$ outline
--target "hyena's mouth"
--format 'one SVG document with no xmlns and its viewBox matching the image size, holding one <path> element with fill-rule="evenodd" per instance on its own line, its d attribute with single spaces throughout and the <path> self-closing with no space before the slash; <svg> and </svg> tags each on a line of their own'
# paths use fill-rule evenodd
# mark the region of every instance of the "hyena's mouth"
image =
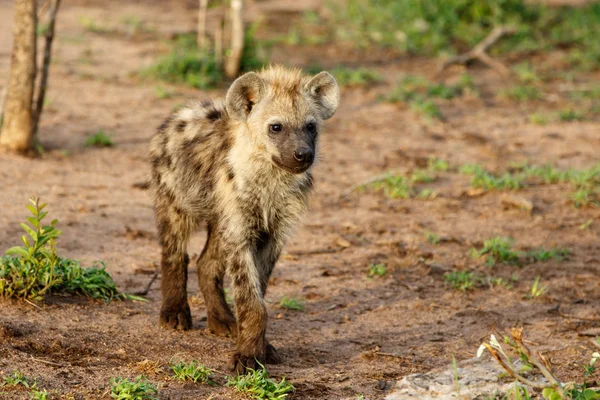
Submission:
<svg viewBox="0 0 600 400">
<path fill-rule="evenodd" d="M 284 170 L 293 174 L 298 174 L 302 173 L 306 171 L 311 167 L 313 163 L 312 161 L 308 163 L 300 164 L 294 161 L 293 163 L 286 163 L 277 157 L 271 157 L 275 165 Z"/>
</svg>

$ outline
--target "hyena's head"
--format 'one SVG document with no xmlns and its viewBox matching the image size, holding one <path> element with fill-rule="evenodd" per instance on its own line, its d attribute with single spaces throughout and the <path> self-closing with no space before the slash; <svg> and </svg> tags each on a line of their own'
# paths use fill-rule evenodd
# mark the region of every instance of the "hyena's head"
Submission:
<svg viewBox="0 0 600 400">
<path fill-rule="evenodd" d="M 230 116 L 246 125 L 255 145 L 265 150 L 265 155 L 278 167 L 295 174 L 304 172 L 311 166 L 315 158 L 317 140 L 324 121 L 334 115 L 339 102 L 339 89 L 335 78 L 327 72 L 322 72 L 313 77 L 304 76 L 299 69 L 291 69 L 275 66 L 266 69 L 259 73 L 249 72 L 237 79 L 230 88 L 226 97 L 226 107 Z"/>
</svg>

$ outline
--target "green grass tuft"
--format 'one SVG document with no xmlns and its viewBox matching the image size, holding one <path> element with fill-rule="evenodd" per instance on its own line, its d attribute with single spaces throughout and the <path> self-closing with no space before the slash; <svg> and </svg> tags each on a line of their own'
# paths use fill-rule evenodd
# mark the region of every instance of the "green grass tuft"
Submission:
<svg viewBox="0 0 600 400">
<path fill-rule="evenodd" d="M 138 376 L 132 381 L 126 378 L 117 377 L 110 379 L 110 397 L 117 400 L 158 400 L 158 391 L 155 385 L 147 381 L 147 379 L 143 376 Z"/>
<path fill-rule="evenodd" d="M 444 280 L 451 285 L 452 288 L 457 289 L 462 291 L 466 291 L 474 288 L 475 284 L 475 280 L 474 273 L 467 271 L 452 271 L 444 275 Z"/>
<path fill-rule="evenodd" d="M 212 370 L 195 360 L 188 362 L 174 362 L 172 361 L 170 366 L 174 374 L 175 378 L 184 381 L 191 381 L 195 383 L 199 382 L 212 384 L 211 376 L 212 374 Z"/>
<path fill-rule="evenodd" d="M 262 364 L 260 369 L 249 369 L 249 372 L 245 375 L 229 377 L 227 385 L 234 388 L 240 392 L 249 395 L 252 399 L 261 400 L 259 399 L 280 400 L 286 399 L 289 394 L 295 390 L 294 386 L 288 382 L 283 378 L 279 383 L 270 377 Z"/>
<path fill-rule="evenodd" d="M 292 298 L 284 297 L 281 299 L 280 306 L 283 308 L 290 310 L 300 311 L 304 311 L 305 309 L 305 303 L 303 300 Z"/>
<path fill-rule="evenodd" d="M 43 226 L 42 223 L 48 213 L 44 209 L 47 204 L 40 204 L 39 199 L 32 198 L 28 207 L 32 215 L 26 219 L 29 223 L 22 223 L 21 226 L 27 234 L 20 237 L 24 246 L 16 246 L 6 250 L 6 256 L 0 257 L 0 297 L 6 299 L 10 298 L 36 300 L 42 300 L 45 295 L 52 293 L 64 293 L 85 296 L 106 301 L 129 298 L 136 299 L 140 298 L 120 293 L 111 277 L 106 271 L 103 262 L 91 268 L 83 268 L 78 261 L 58 256 L 56 250 L 56 241 L 62 232 L 56 228 L 57 220 L 53 220 L 49 225 Z"/>
<path fill-rule="evenodd" d="M 91 147 L 110 147 L 115 146 L 110 136 L 105 133 L 104 130 L 100 130 L 95 133 L 87 137 L 86 142 L 86 146 Z"/>
<path fill-rule="evenodd" d="M 483 247 L 478 250 L 473 248 L 471 251 L 473 257 L 477 257 L 486 256 L 486 265 L 493 266 L 499 262 L 507 264 L 519 264 L 519 254 L 511 249 L 514 241 L 509 238 L 495 237 L 484 241 Z"/>
<path fill-rule="evenodd" d="M 141 71 L 141 76 L 176 84 L 181 84 L 202 89 L 213 88 L 219 85 L 223 81 L 224 76 L 222 71 L 215 61 L 215 56 L 210 50 L 197 48 L 196 35 L 182 35 L 170 44 L 171 48 L 168 54 L 160 58 L 152 65 Z M 257 26 L 253 25 L 246 31 L 244 49 L 241 62 L 241 72 L 259 69 L 267 64 L 261 53 L 263 52 L 259 42 L 253 37 Z"/>
<path fill-rule="evenodd" d="M 370 264 L 368 270 L 368 276 L 369 278 L 378 277 L 382 277 L 387 274 L 388 271 L 386 266 L 384 265 L 386 264 Z"/>
</svg>

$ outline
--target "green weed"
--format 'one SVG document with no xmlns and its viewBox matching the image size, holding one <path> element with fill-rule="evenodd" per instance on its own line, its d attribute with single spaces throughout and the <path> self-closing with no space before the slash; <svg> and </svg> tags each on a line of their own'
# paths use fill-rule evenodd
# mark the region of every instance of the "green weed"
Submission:
<svg viewBox="0 0 600 400">
<path fill-rule="evenodd" d="M 28 378 L 19 370 L 15 370 L 11 375 L 3 377 L 2 386 L 23 386 L 27 388 L 33 388 L 37 386 L 34 380 L 34 383 L 30 383 Z"/>
<path fill-rule="evenodd" d="M 80 23 L 85 30 L 89 32 L 101 34 L 108 33 L 111 31 L 107 26 L 98 24 L 96 21 L 91 18 L 86 16 L 82 16 L 80 19 Z"/>
<path fill-rule="evenodd" d="M 475 249 L 471 249 L 472 256 L 476 258 L 479 257 L 486 256 L 486 265 L 493 266 L 499 262 L 507 264 L 519 264 L 519 253 L 512 250 L 513 240 L 509 238 L 495 237 L 484 241 L 483 247 L 479 250 Z"/>
<path fill-rule="evenodd" d="M 536 113 L 530 114 L 529 117 L 529 121 L 534 124 L 539 125 L 545 125 L 549 122 L 547 116 L 541 113 L 537 112 Z"/>
<path fill-rule="evenodd" d="M 425 231 L 425 236 L 428 242 L 432 244 L 436 245 L 440 243 L 440 239 L 438 235 L 434 233 L 429 231 Z"/>
<path fill-rule="evenodd" d="M 525 257 L 530 258 L 536 262 L 543 262 L 554 259 L 559 260 L 563 260 L 571 254 L 570 250 L 566 249 L 547 249 L 539 248 L 539 249 L 531 251 L 525 253 Z"/>
<path fill-rule="evenodd" d="M 35 400 L 48 400 L 50 399 L 50 395 L 45 388 L 42 390 L 33 390 L 30 394 L 30 399 Z"/>
<path fill-rule="evenodd" d="M 534 281 L 531 288 L 529 293 L 526 297 L 530 299 L 536 298 L 542 296 L 547 293 L 548 289 L 546 286 L 540 286 L 540 276 L 537 276 Z"/>
<path fill-rule="evenodd" d="M 528 62 L 523 62 L 514 66 L 513 69 L 519 80 L 521 82 L 524 84 L 535 84 L 540 82 L 541 80 L 534 66 Z"/>
<path fill-rule="evenodd" d="M 450 85 L 439 83 L 432 83 L 422 76 L 415 76 L 409 75 L 402 79 L 397 85 L 388 95 L 384 97 L 385 101 L 393 103 L 399 102 L 403 102 L 407 104 L 415 111 L 423 115 L 430 120 L 436 119 L 443 120 L 443 116 L 438 106 L 432 99 L 444 99 L 446 100 L 461 96 L 468 90 L 473 91 L 474 85 L 470 76 L 464 73 L 456 84 Z"/>
<path fill-rule="evenodd" d="M 378 277 L 382 277 L 387 274 L 387 267 L 383 264 L 370 264 L 368 270 L 368 276 L 369 278 Z"/>
<path fill-rule="evenodd" d="M 158 391 L 155 385 L 147 381 L 147 379 L 143 376 L 138 376 L 132 381 L 126 378 L 117 377 L 110 379 L 110 397 L 117 400 L 158 400 Z"/>
<path fill-rule="evenodd" d="M 588 69 L 599 68 L 600 59 L 600 5 L 594 1 L 581 6 L 550 7 L 540 2 L 529 2 L 522 0 L 473 0 L 469 1 L 421 0 L 381 0 L 375 1 L 350 0 L 342 2 L 329 2 L 329 12 L 322 17 L 314 16 L 309 20 L 302 21 L 309 31 L 318 30 L 321 41 L 333 41 L 356 48 L 372 50 L 375 46 L 401 53 L 432 55 L 442 55 L 462 52 L 476 45 L 496 26 L 511 26 L 517 29 L 517 33 L 505 38 L 495 47 L 494 52 L 545 50 L 556 48 L 568 48 L 570 62 L 575 66 Z M 306 36 L 301 26 L 294 26 L 297 38 Z M 517 73 L 523 74 L 529 66 L 524 66 Z"/>
<path fill-rule="evenodd" d="M 43 226 L 42 223 L 48 213 L 44 209 L 47 204 L 40 204 L 39 199 L 31 198 L 28 208 L 33 216 L 27 217 L 28 224 L 22 222 L 21 226 L 27 234 L 20 237 L 24 245 L 13 247 L 6 251 L 6 256 L 0 257 L 0 297 L 36 300 L 42 300 L 46 294 L 55 293 L 65 293 L 90 297 L 107 301 L 120 298 L 142 299 L 141 298 L 120 293 L 112 279 L 106 271 L 103 262 L 91 268 L 83 268 L 78 261 L 58 256 L 56 252 L 56 241 L 62 232 L 56 228 L 57 220 L 53 220 L 49 225 Z"/>
<path fill-rule="evenodd" d="M 108 135 L 102 129 L 87 137 L 86 142 L 86 146 L 91 147 L 112 147 L 114 144 L 110 136 Z"/>
<path fill-rule="evenodd" d="M 501 175 L 497 175 L 487 171 L 478 165 L 466 165 L 461 168 L 461 173 L 472 176 L 471 181 L 471 186 L 475 188 L 479 188 L 487 190 L 505 190 L 518 189 L 523 187 L 526 176 L 523 174 L 517 174 L 505 173 Z"/>
<path fill-rule="evenodd" d="M 585 114 L 579 111 L 571 109 L 565 109 L 560 111 L 559 110 L 558 116 L 560 121 L 566 122 L 579 121 L 583 120 L 585 118 Z"/>
<path fill-rule="evenodd" d="M 443 172 L 448 171 L 450 167 L 448 162 L 445 160 L 439 159 L 435 157 L 429 157 L 428 160 L 428 169 L 431 171 L 439 172 Z"/>
<path fill-rule="evenodd" d="M 444 275 L 444 280 L 452 286 L 452 288 L 462 290 L 460 291 L 465 291 L 469 290 L 473 288 L 475 284 L 475 278 L 474 273 L 467 271 L 452 271 Z"/>
<path fill-rule="evenodd" d="M 281 400 L 286 399 L 289 393 L 293 392 L 295 389 L 293 385 L 285 381 L 285 378 L 278 382 L 268 376 L 268 373 L 261 364 L 261 368 L 256 370 L 250 369 L 247 374 L 228 378 L 227 385 L 234 388 L 239 392 L 247 394 L 253 399 L 261 400 L 259 399 Z"/>
<path fill-rule="evenodd" d="M 173 92 L 161 86 L 156 86 L 155 89 L 155 94 L 157 98 L 162 99 L 166 99 L 171 98 L 174 94 Z"/>
<path fill-rule="evenodd" d="M 339 85 L 344 86 L 366 86 L 381 82 L 382 78 L 377 72 L 366 68 L 361 68 L 353 69 L 342 66 L 338 66 L 328 71 L 336 78 Z"/>
<path fill-rule="evenodd" d="M 195 35 L 182 35 L 170 44 L 170 52 L 156 61 L 153 65 L 141 71 L 141 76 L 176 84 L 182 84 L 203 89 L 217 87 L 224 79 L 222 71 L 215 61 L 215 55 L 207 49 L 198 49 Z M 252 25 L 246 32 L 244 49 L 241 62 L 241 72 L 259 69 L 267 63 L 261 53 L 262 49 L 259 42 L 254 36 L 257 25 Z"/>
<path fill-rule="evenodd" d="M 509 88 L 500 92 L 500 96 L 506 97 L 512 100 L 520 102 L 524 102 L 538 100 L 542 99 L 542 93 L 539 88 L 530 84 L 519 84 L 521 85 L 516 85 Z"/>
<path fill-rule="evenodd" d="M 297 299 L 293 298 L 283 297 L 280 303 L 281 307 L 289 310 L 304 311 L 305 309 L 305 302 L 302 300 Z"/>
<path fill-rule="evenodd" d="M 412 110 L 424 116 L 428 120 L 444 120 L 443 116 L 439 107 L 433 100 L 415 99 L 410 102 L 410 106 Z"/>
<path fill-rule="evenodd" d="M 212 370 L 195 360 L 190 361 L 192 362 L 171 362 L 170 366 L 175 376 L 175 378 L 184 381 L 191 381 L 195 383 L 199 382 L 202 383 L 212 383 L 211 378 Z"/>
<path fill-rule="evenodd" d="M 396 175 L 390 174 L 390 175 L 376 182 L 371 185 L 375 191 L 383 190 L 385 196 L 392 198 L 401 198 L 406 199 L 411 197 L 412 191 L 412 187 L 411 183 L 409 179 L 401 175 Z"/>
</svg>

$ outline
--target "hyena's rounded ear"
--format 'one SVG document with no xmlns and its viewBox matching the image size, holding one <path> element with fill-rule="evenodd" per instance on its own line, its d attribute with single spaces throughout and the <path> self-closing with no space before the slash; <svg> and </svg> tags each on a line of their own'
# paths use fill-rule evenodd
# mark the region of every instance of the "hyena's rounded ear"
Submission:
<svg viewBox="0 0 600 400">
<path fill-rule="evenodd" d="M 226 108 L 229 115 L 233 118 L 240 121 L 246 121 L 247 118 L 253 107 L 260 99 L 264 93 L 265 87 L 263 80 L 254 72 L 248 72 L 235 80 L 229 89 L 226 96 Z"/>
<path fill-rule="evenodd" d="M 323 71 L 315 76 L 307 83 L 306 88 L 310 97 L 315 101 L 320 111 L 322 120 L 328 119 L 333 116 L 339 104 L 340 94 L 338 85 L 334 77 L 330 73 Z"/>
</svg>

